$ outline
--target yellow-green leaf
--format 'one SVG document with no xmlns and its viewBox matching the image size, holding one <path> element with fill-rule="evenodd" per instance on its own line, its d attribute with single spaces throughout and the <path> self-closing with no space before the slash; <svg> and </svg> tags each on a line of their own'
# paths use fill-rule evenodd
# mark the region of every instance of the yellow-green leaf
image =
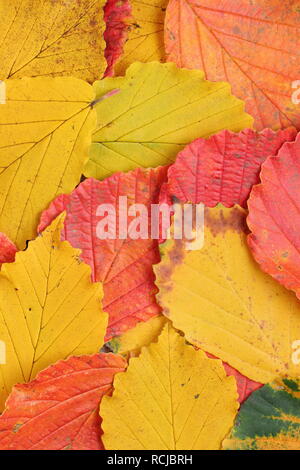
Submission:
<svg viewBox="0 0 300 470">
<path fill-rule="evenodd" d="M 205 211 L 204 247 L 197 251 L 185 251 L 185 240 L 167 241 L 161 249 L 162 255 L 162 262 L 154 267 L 157 279 L 156 283 L 160 291 L 157 297 L 165 315 L 172 321 L 175 327 L 183 331 L 188 341 L 218 357 L 252 380 L 263 383 L 269 382 L 278 376 L 296 376 L 300 374 L 300 361 L 295 347 L 300 345 L 300 304 L 293 294 L 285 289 L 263 272 L 252 258 L 246 242 L 246 234 L 245 211 L 237 206 L 231 209 L 225 209 L 219 206 Z"/>
<path fill-rule="evenodd" d="M 91 133 L 95 126 L 96 118 L 95 112 L 90 105 L 94 98 L 93 87 L 78 79 L 66 78 L 43 78 L 12 80 L 6 80 L 6 104 L 0 106 L 0 229 L 22 250 L 25 246 L 26 240 L 34 238 L 40 214 L 57 195 L 70 191 L 78 184 L 85 163 L 88 157 Z"/>
<path fill-rule="evenodd" d="M 157 342 L 143 349 L 140 357 L 131 359 L 127 371 L 116 376 L 114 383 L 115 390 L 112 397 L 104 397 L 100 407 L 100 414 L 103 419 L 102 427 L 104 431 L 103 440 L 106 449 L 121 450 L 164 450 L 219 449 L 223 438 L 227 435 L 230 430 L 238 408 L 236 385 L 234 377 L 227 377 L 220 361 L 208 358 L 202 351 L 196 351 L 193 347 L 186 344 L 185 339 L 176 332 L 169 323 L 164 328 Z"/>
<path fill-rule="evenodd" d="M 106 68 L 106 62 L 104 57 L 105 43 L 103 36 L 105 25 L 103 13 L 104 0 L 93 1 L 89 0 L 0 0 L 0 79 L 45 76 L 73 76 L 92 82 L 97 79 L 101 78 Z"/>
<path fill-rule="evenodd" d="M 161 64 L 157 62 L 146 63 L 135 63 L 128 68 L 125 78 L 108 78 L 94 84 L 98 102 L 96 106 L 98 121 L 97 128 L 93 135 L 93 143 L 89 161 L 85 169 L 85 176 L 101 179 L 117 171 L 128 171 L 138 167 L 155 167 L 173 162 L 177 154 L 186 144 L 199 137 L 206 137 L 224 128 L 236 131 L 252 126 L 252 118 L 244 112 L 244 103 L 230 94 L 230 86 L 226 83 L 213 83 L 204 80 L 203 72 L 180 69 L 173 64 Z M 108 97 L 107 93 L 115 89 L 120 90 Z"/>
<path fill-rule="evenodd" d="M 164 39 L 164 27 L 165 11 L 169 0 L 149 0 L 145 2 L 138 0 L 130 0 L 131 10 L 131 16 L 126 20 L 127 28 L 127 39 L 124 48 L 123 54 L 115 66 L 115 71 L 116 75 L 124 75 L 128 67 L 135 61 L 146 62 L 155 60 L 165 62 Z"/>
<path fill-rule="evenodd" d="M 13 385 L 20 382 L 26 382 L 34 378 L 39 371 L 60 359 L 64 359 L 71 355 L 75 355 L 95 353 L 102 346 L 107 322 L 107 315 L 101 310 L 102 285 L 98 283 L 92 284 L 90 280 L 90 267 L 80 260 L 80 250 L 75 249 L 67 242 L 60 242 L 60 234 L 63 222 L 63 216 L 59 216 L 38 238 L 30 243 L 26 251 L 17 253 L 15 263 L 3 264 L 0 274 L 0 340 L 5 349 L 5 361 L 1 361 L 0 370 L 0 404 L 2 408 Z"/>
</svg>

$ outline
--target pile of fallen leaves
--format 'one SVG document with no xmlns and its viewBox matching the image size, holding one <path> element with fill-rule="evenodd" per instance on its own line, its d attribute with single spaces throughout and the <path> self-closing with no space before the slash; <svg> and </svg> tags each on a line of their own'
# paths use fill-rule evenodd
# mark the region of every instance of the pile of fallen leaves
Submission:
<svg viewBox="0 0 300 470">
<path fill-rule="evenodd" d="M 300 134 L 300 36 L 300 2 L 296 0 L 109 0 L 105 6 L 105 0 L 0 0 L 0 243 L 0 406 L 0 449 L 300 449 Z M 187 250 L 185 239 L 97 238 L 98 206 L 106 203 L 117 209 L 122 195 L 132 204 L 204 204 L 204 246 L 197 250 Z"/>
</svg>

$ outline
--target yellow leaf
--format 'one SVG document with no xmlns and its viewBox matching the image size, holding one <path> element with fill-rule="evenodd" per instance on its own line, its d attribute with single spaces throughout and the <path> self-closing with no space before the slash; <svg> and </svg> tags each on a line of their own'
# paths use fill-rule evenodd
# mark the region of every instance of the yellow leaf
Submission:
<svg viewBox="0 0 300 470">
<path fill-rule="evenodd" d="M 130 0 L 132 11 L 131 17 L 127 21 L 127 26 L 128 36 L 124 48 L 123 54 L 115 66 L 115 71 L 116 75 L 124 75 L 128 67 L 135 61 L 146 62 L 155 60 L 165 62 L 164 39 L 164 27 L 165 11 L 169 0 L 149 0 L 145 2 L 138 0 Z"/>
<path fill-rule="evenodd" d="M 3 264 L 0 274 L 0 341 L 5 345 L 6 359 L 0 366 L 0 403 L 3 407 L 6 398 L 14 384 L 31 380 L 41 370 L 60 359 L 66 358 L 70 355 L 75 355 L 95 353 L 102 346 L 107 322 L 107 314 L 101 311 L 102 285 L 98 283 L 92 284 L 90 280 L 90 267 L 79 259 L 80 251 L 71 247 L 69 243 L 60 241 L 60 234 L 63 223 L 64 215 L 58 217 L 38 238 L 30 243 L 26 251 L 17 253 L 15 263 Z"/>
<path fill-rule="evenodd" d="M 210 359 L 201 351 L 195 351 L 193 347 L 186 344 L 185 340 L 168 323 L 164 328 L 157 342 L 143 349 L 140 356 L 130 360 L 127 372 L 119 374 L 115 377 L 114 386 L 115 390 L 112 397 L 104 397 L 100 409 L 100 414 L 103 419 L 102 427 L 104 431 L 103 440 L 106 449 L 123 450 L 164 450 L 219 449 L 223 438 L 227 435 L 231 428 L 238 408 L 236 385 L 234 377 L 226 377 L 221 361 Z"/>
<path fill-rule="evenodd" d="M 92 87 L 80 79 L 66 78 L 42 78 L 14 80 L 6 80 L 6 104 L 0 106 L 0 229 L 22 250 L 25 246 L 26 240 L 34 238 L 40 214 L 57 195 L 71 191 L 79 182 L 83 167 L 88 157 L 91 133 L 95 126 L 96 116 L 90 105 L 94 98 Z"/>
<path fill-rule="evenodd" d="M 103 36 L 105 25 L 103 17 L 103 8 L 105 0 L 94 1 L 90 0 L 55 0 L 0 0 L 0 79 L 45 76 L 72 76 L 84 79 L 92 83 L 95 79 L 101 78 L 106 68 L 106 62 L 104 57 L 105 43 Z"/>
<path fill-rule="evenodd" d="M 161 64 L 155 61 L 147 64 L 137 63 L 130 66 L 124 78 L 109 78 L 94 84 L 98 102 L 96 106 L 98 121 L 97 128 L 93 136 L 93 144 L 89 161 L 85 169 L 85 176 L 101 179 L 117 171 L 128 171 L 138 167 L 155 167 L 173 162 L 177 154 L 186 144 L 199 137 L 206 137 L 224 128 L 239 131 L 252 125 L 252 118 L 244 112 L 244 103 L 230 94 L 230 86 L 226 83 L 213 83 L 204 80 L 203 72 L 176 68 L 175 64 Z M 121 91 L 103 99 L 104 95 L 117 88 Z"/>
<path fill-rule="evenodd" d="M 129 353 L 134 356 L 139 354 L 142 347 L 147 346 L 152 342 L 156 341 L 163 328 L 167 321 L 166 317 L 162 315 L 154 317 L 147 321 L 142 321 L 138 323 L 135 327 L 129 330 L 122 335 L 114 338 L 107 344 L 111 349 L 115 353 L 121 354 L 125 354 Z"/>
<path fill-rule="evenodd" d="M 244 375 L 258 382 L 266 383 L 281 375 L 297 376 L 300 372 L 300 361 L 296 359 L 294 347 L 295 341 L 300 339 L 300 305 L 294 295 L 281 286 L 261 270 L 251 256 L 246 240 L 245 211 L 237 206 L 231 209 L 219 207 L 205 210 L 205 220 L 204 247 L 198 251 L 185 251 L 185 240 L 167 241 L 162 248 L 162 262 L 155 267 L 156 283 L 160 291 L 156 298 L 164 310 L 164 314 L 172 321 L 175 327 L 183 331 L 188 341 L 228 363 Z"/>
</svg>

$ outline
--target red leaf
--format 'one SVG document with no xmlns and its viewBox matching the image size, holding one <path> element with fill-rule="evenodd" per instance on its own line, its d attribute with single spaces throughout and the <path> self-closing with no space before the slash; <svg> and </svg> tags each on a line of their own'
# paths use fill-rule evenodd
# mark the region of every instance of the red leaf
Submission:
<svg viewBox="0 0 300 470">
<path fill-rule="evenodd" d="M 246 207 L 247 202 L 252 186 L 259 182 L 259 175 L 262 164 L 268 156 L 276 154 L 284 142 L 294 140 L 296 136 L 296 129 L 290 128 L 283 131 L 274 132 L 268 128 L 259 133 L 249 129 L 236 133 L 229 131 L 223 131 L 207 139 L 197 139 L 179 153 L 175 162 L 168 170 L 168 193 L 172 198 L 177 197 L 181 202 L 203 203 L 210 208 L 221 202 L 225 207 L 231 207 L 236 204 Z"/>
<path fill-rule="evenodd" d="M 299 77 L 299 59 L 300 43 L 299 0 L 170 0 L 166 11 L 165 28 L 165 44 L 167 60 L 175 62 L 178 66 L 193 69 L 199 68 L 204 71 L 207 79 L 211 81 L 226 81 L 231 84 L 233 94 L 246 102 L 246 111 L 255 118 L 256 129 L 261 130 L 267 127 L 278 129 L 293 125 L 300 130 L 300 117 L 297 102 L 291 99 L 294 91 L 296 100 L 300 93 L 291 86 L 295 82 L 296 88 Z"/>
<path fill-rule="evenodd" d="M 106 30 L 104 34 L 104 38 L 106 42 L 105 58 L 106 58 L 108 66 L 104 76 L 112 76 L 113 74 L 114 65 L 122 53 L 127 34 L 127 27 L 124 20 L 130 17 L 131 10 L 130 5 L 128 0 L 108 0 L 108 1 L 104 9 L 104 18 L 106 22 Z"/>
<path fill-rule="evenodd" d="M 115 239 L 100 240 L 96 235 L 96 226 L 100 219 L 96 214 L 97 209 L 100 204 L 111 204 L 118 210 L 119 196 L 128 196 L 128 207 L 135 203 L 145 204 L 149 209 L 151 204 L 158 203 L 159 191 L 161 186 L 166 179 L 167 166 L 154 169 L 137 169 L 126 174 L 122 173 L 115 174 L 101 182 L 91 178 L 83 182 L 69 195 L 59 196 L 42 215 L 39 231 L 43 230 L 58 214 L 65 210 L 67 213 L 64 230 L 62 234 L 63 238 L 69 241 L 73 246 L 82 250 L 82 259 L 91 266 L 93 281 L 101 281 L 104 285 L 104 296 L 103 307 L 109 314 L 109 323 L 106 340 L 119 335 L 133 327 L 140 321 L 145 321 L 161 311 L 155 300 L 156 290 L 152 265 L 158 263 L 160 259 L 157 240 L 147 239 L 132 240 L 129 236 L 125 240 Z M 127 217 L 128 222 L 133 218 Z"/>
<path fill-rule="evenodd" d="M 5 234 L 1 233 L 0 234 L 0 267 L 2 263 L 7 263 L 12 262 L 14 261 L 17 250 L 16 246 L 11 242 Z"/>
<path fill-rule="evenodd" d="M 0 450 L 7 450 L 11 449 L 20 450 L 57 450 L 61 449 L 80 450 L 100 450 L 104 448 L 101 439 L 101 420 L 99 414 L 99 405 L 103 395 L 111 393 L 114 375 L 125 370 L 126 366 L 125 360 L 120 356 L 112 354 L 96 354 L 91 356 L 71 357 L 64 361 L 60 361 L 41 372 L 37 376 L 32 382 L 15 386 L 7 401 L 5 410 L 0 419 Z"/>
<path fill-rule="evenodd" d="M 261 176 L 261 184 L 253 188 L 248 204 L 249 208 L 248 225 L 252 233 L 248 238 L 248 242 L 256 261 L 260 264 L 262 269 L 269 274 L 288 289 L 295 291 L 298 298 L 300 298 L 300 171 L 300 133 L 295 142 L 284 144 L 276 157 L 268 158 L 262 167 Z"/>
</svg>

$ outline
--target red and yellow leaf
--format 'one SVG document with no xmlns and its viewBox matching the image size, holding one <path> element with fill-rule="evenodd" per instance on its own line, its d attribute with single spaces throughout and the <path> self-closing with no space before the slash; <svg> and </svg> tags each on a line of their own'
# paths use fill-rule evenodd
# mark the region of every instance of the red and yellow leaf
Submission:
<svg viewBox="0 0 300 470">
<path fill-rule="evenodd" d="M 260 130 L 266 127 L 277 129 L 292 125 L 300 129 L 300 114 L 296 104 L 292 102 L 292 96 L 295 91 L 292 87 L 293 82 L 299 79 L 300 40 L 299 0 L 222 0 L 170 0 L 166 11 L 165 32 L 165 43 L 167 60 L 175 62 L 178 66 L 194 69 L 198 68 L 204 71 L 207 79 L 214 81 L 227 81 L 231 83 L 233 94 L 246 101 L 246 111 L 255 118 L 256 128 Z"/>
<path fill-rule="evenodd" d="M 16 246 L 13 244 L 5 234 L 0 232 L 0 268 L 2 263 L 7 263 L 12 262 L 14 261 L 17 250 Z"/>
</svg>

